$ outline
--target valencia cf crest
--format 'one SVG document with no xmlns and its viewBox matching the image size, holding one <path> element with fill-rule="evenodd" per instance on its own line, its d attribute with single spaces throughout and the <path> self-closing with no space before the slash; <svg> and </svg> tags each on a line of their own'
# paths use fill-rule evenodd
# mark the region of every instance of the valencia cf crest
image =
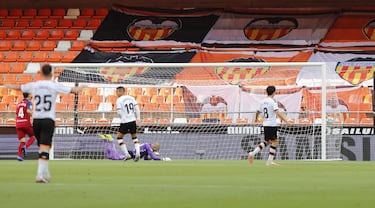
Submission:
<svg viewBox="0 0 375 208">
<path fill-rule="evenodd" d="M 368 24 L 363 27 L 363 32 L 367 39 L 372 40 L 372 41 L 375 40 L 375 19 L 374 19 L 368 23 Z"/>
<path fill-rule="evenodd" d="M 132 22 L 127 28 L 127 32 L 132 39 L 138 41 L 151 41 L 162 40 L 166 38 L 172 34 L 177 30 L 181 28 L 181 24 L 182 24 L 180 20 L 175 18 L 162 18 L 158 17 L 152 18 L 151 17 L 146 19 L 137 19 Z"/>
<path fill-rule="evenodd" d="M 250 40 L 255 41 L 276 40 L 286 35 L 298 27 L 298 23 L 296 19 L 294 18 L 272 17 L 268 18 L 258 18 L 253 20 L 246 25 L 244 29 L 244 35 Z"/>
<path fill-rule="evenodd" d="M 235 85 L 239 84 L 244 81 L 248 81 L 254 77 L 260 74 L 264 74 L 264 73 L 268 72 L 270 67 L 259 66 L 261 67 L 217 67 L 216 70 L 216 74 L 223 80 L 230 84 Z M 236 59 L 229 62 L 264 62 L 263 60 L 253 59 L 254 58 L 251 58 L 247 59 Z"/>
<path fill-rule="evenodd" d="M 373 78 L 373 72 L 375 69 L 375 59 L 371 58 L 356 58 L 343 62 L 338 62 L 338 63 L 335 70 L 338 75 L 343 79 L 354 85 L 357 85 L 362 83 L 363 82 Z"/>
<path fill-rule="evenodd" d="M 142 74 L 148 71 L 148 67 L 136 66 L 138 67 L 127 67 L 123 66 L 125 67 L 103 67 L 99 70 L 105 79 L 111 82 L 120 82 L 132 76 Z M 116 58 L 107 60 L 107 63 L 130 63 L 134 62 L 147 63 L 152 63 L 153 61 L 149 58 L 144 56 L 134 55 L 129 55 L 127 56 L 120 56 Z"/>
</svg>

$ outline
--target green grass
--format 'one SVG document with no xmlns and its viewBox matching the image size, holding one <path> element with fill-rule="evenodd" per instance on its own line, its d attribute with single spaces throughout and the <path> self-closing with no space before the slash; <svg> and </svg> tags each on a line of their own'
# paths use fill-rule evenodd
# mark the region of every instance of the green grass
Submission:
<svg viewBox="0 0 375 208">
<path fill-rule="evenodd" d="M 41 207 L 66 208 L 125 207 L 173 208 L 214 207 L 236 208 L 243 207 L 294 207 L 298 208 L 349 207 L 374 207 L 375 197 L 375 162 L 359 162 L 337 161 L 333 162 L 291 161 L 280 161 L 281 167 L 265 167 L 265 161 L 256 161 L 252 166 L 245 161 L 210 161 L 204 160 L 163 162 L 151 161 L 129 162 L 104 160 L 92 161 L 50 161 L 50 169 L 53 180 L 48 184 L 36 184 L 34 180 L 37 164 L 35 160 L 20 162 L 10 161 L 0 161 L 0 208 L 14 208 L 22 207 L 26 208 Z"/>
</svg>

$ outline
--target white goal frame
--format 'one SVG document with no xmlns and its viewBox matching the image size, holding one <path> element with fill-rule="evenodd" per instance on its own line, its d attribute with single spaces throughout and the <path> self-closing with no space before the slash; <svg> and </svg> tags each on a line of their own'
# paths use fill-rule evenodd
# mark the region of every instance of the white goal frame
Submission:
<svg viewBox="0 0 375 208">
<path fill-rule="evenodd" d="M 327 83 L 326 72 L 327 68 L 326 63 L 322 62 L 270 62 L 268 63 L 262 62 L 240 63 L 228 62 L 226 63 L 53 63 L 51 64 L 53 68 L 62 68 L 66 67 L 79 69 L 79 68 L 102 67 L 106 66 L 117 67 L 135 67 L 139 66 L 146 67 L 156 67 L 160 68 L 167 67 L 167 68 L 172 67 L 255 67 L 253 66 L 262 67 L 272 67 L 276 66 L 283 67 L 313 67 L 320 68 L 322 85 L 321 86 L 321 156 L 320 160 L 326 160 L 327 158 L 326 146 L 327 142 L 326 133 L 327 124 L 326 111 Z M 50 156 L 53 160 L 53 150 Z"/>
</svg>

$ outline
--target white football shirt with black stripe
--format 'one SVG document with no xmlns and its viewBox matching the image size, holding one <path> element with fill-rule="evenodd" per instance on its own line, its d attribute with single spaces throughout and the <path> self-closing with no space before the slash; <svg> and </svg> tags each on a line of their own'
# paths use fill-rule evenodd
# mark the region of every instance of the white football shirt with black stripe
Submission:
<svg viewBox="0 0 375 208">
<path fill-rule="evenodd" d="M 136 120 L 136 116 L 139 118 L 139 108 L 137 103 L 134 97 L 128 95 L 124 95 L 117 98 L 116 103 L 116 108 L 121 120 L 121 123 L 128 123 Z M 136 115 L 135 115 L 135 111 L 138 114 Z"/>
<path fill-rule="evenodd" d="M 68 94 L 71 93 L 72 87 L 66 86 L 60 83 L 58 83 L 52 80 L 42 80 L 33 82 L 21 85 L 21 91 L 33 94 L 34 100 L 34 106 L 33 119 L 42 119 L 49 118 L 55 121 L 55 106 L 57 94 L 60 93 Z"/>
<path fill-rule="evenodd" d="M 264 117 L 263 126 L 278 126 L 277 120 L 277 116 L 275 112 L 275 110 L 276 110 L 280 109 L 278 107 L 277 101 L 269 97 L 266 98 L 262 100 L 259 110 L 262 114 Z"/>
</svg>

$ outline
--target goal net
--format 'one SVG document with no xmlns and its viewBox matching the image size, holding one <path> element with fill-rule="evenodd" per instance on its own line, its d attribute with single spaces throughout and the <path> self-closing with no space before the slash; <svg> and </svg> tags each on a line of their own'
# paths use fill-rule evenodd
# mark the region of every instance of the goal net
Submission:
<svg viewBox="0 0 375 208">
<path fill-rule="evenodd" d="M 141 143 L 160 143 L 160 155 L 174 159 L 224 159 L 235 160 L 246 159 L 249 151 L 255 148 L 259 142 L 263 141 L 262 121 L 255 121 L 255 112 L 258 108 L 262 99 L 266 97 L 265 88 L 269 85 L 276 85 L 277 93 L 275 98 L 278 102 L 280 110 L 295 124 L 289 125 L 280 122 L 279 141 L 276 159 L 283 160 L 317 159 L 323 160 L 340 158 L 341 144 L 341 135 L 340 130 L 343 124 L 340 112 L 328 113 L 327 103 L 339 102 L 338 93 L 342 93 L 333 83 L 329 83 L 326 74 L 326 67 L 324 63 L 278 63 L 251 62 L 247 63 L 188 63 L 184 64 L 154 63 L 53 64 L 56 81 L 69 85 L 89 85 L 87 89 L 77 95 L 59 95 L 57 102 L 57 126 L 53 144 L 52 159 L 106 159 L 105 143 L 97 134 L 111 134 L 115 139 L 119 124 L 119 120 L 115 107 L 115 89 L 119 86 L 124 86 L 128 94 L 135 97 L 141 110 L 141 122 L 138 129 L 138 137 Z M 298 76 L 303 71 L 317 71 L 321 76 L 302 81 Z M 133 148 L 130 136 L 126 135 L 124 139 L 129 149 Z M 257 159 L 266 159 L 268 150 L 258 155 Z"/>
</svg>

